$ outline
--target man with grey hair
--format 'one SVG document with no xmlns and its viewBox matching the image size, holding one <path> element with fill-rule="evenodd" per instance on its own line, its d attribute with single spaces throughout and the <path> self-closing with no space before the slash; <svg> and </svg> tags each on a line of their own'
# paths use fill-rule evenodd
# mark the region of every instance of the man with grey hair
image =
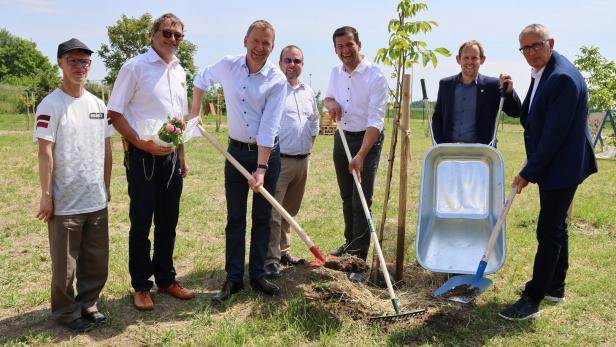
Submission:
<svg viewBox="0 0 616 347">
<path fill-rule="evenodd" d="M 192 112 L 193 117 L 199 116 L 204 91 L 215 83 L 220 83 L 223 87 L 228 114 L 228 152 L 247 170 L 254 173 L 249 181 L 226 160 L 224 169 L 227 222 L 225 230 L 226 259 L 225 263 L 226 279 L 220 291 L 211 300 L 218 302 L 226 300 L 233 294 L 243 289 L 244 265 L 246 246 L 245 235 L 246 231 L 247 198 L 250 187 L 254 190 L 252 208 L 252 223 L 249 262 L 250 285 L 256 290 L 268 295 L 279 294 L 279 287 L 265 278 L 264 262 L 267 252 L 270 233 L 271 205 L 261 194 L 256 194 L 261 184 L 270 192 L 274 192 L 280 169 L 280 158 L 278 142 L 278 134 L 287 89 L 285 77 L 277 67 L 267 60 L 274 47 L 275 32 L 273 26 L 265 20 L 257 20 L 251 24 L 244 38 L 245 54 L 224 57 L 216 63 L 201 70 L 194 79 Z"/>
<path fill-rule="evenodd" d="M 279 65 L 287 79 L 287 86 L 285 102 L 280 128 L 280 146 L 281 168 L 276 188 L 275 197 L 290 215 L 295 216 L 299 211 L 303 197 L 308 176 L 309 158 L 313 143 L 319 131 L 319 122 L 320 118 L 314 93 L 310 86 L 300 82 L 299 78 L 304 65 L 304 58 L 302 50 L 293 44 L 281 49 Z M 274 278 L 280 275 L 279 268 L 281 264 L 289 266 L 302 264 L 306 261 L 290 254 L 291 238 L 291 231 L 289 225 L 276 210 L 272 214 L 269 248 L 265 262 L 266 277 Z"/>
<path fill-rule="evenodd" d="M 181 299 L 190 299 L 194 297 L 193 291 L 181 286 L 176 279 L 176 273 L 173 263 L 173 256 L 183 179 L 188 173 L 183 144 L 174 147 L 162 147 L 150 140 L 145 140 L 147 125 L 156 120 L 164 121 L 173 116 L 182 117 L 188 113 L 186 82 L 186 73 L 175 54 L 183 38 L 184 24 L 174 15 L 168 12 L 154 21 L 151 32 L 151 46 L 148 51 L 127 61 L 119 71 L 108 104 L 109 114 L 114 126 L 123 137 L 125 153 L 124 163 L 126 171 L 130 201 L 129 215 L 131 224 L 129 234 L 129 270 L 131 277 L 131 284 L 135 291 L 134 306 L 141 311 L 155 308 L 150 293 L 153 283 L 149 278 L 153 275 L 159 292 Z M 154 220 L 154 252 L 151 258 L 149 235 L 152 222 Z"/>
<path fill-rule="evenodd" d="M 546 27 L 540 24 L 533 24 L 524 28 L 519 36 L 520 51 L 531 68 L 531 83 L 522 107 L 521 122 L 524 128 L 524 139 L 527 157 L 525 166 L 514 179 L 513 185 L 517 186 L 519 192 L 530 183 L 538 183 L 540 208 L 536 231 L 538 245 L 534 262 L 532 278 L 526 285 L 520 299 L 499 313 L 501 317 L 511 320 L 524 320 L 539 316 L 539 305 L 542 300 L 557 302 L 564 300 L 566 275 L 569 264 L 568 253 L 567 211 L 573 200 L 577 187 L 591 174 L 598 171 L 587 125 L 588 101 L 588 90 L 584 78 L 572 63 L 553 49 L 555 40 L 550 36 Z"/>
<path fill-rule="evenodd" d="M 433 134 L 436 143 L 453 143 L 457 142 L 489 144 L 492 140 L 500 99 L 501 87 L 504 83 L 508 83 L 503 106 L 503 111 L 512 117 L 520 117 L 521 103 L 513 87 L 513 82 L 510 75 L 501 74 L 498 79 L 480 74 L 479 69 L 486 59 L 482 45 L 476 40 L 464 42 L 460 47 L 456 60 L 461 67 L 461 73 L 442 79 L 439 83 L 439 87 L 432 125 Z"/>
</svg>

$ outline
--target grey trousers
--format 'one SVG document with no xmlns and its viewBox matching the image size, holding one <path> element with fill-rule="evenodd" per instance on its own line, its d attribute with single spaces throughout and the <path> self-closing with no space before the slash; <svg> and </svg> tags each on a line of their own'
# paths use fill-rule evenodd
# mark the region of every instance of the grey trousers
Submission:
<svg viewBox="0 0 616 347">
<path fill-rule="evenodd" d="M 61 323 L 67 323 L 80 317 L 83 312 L 92 312 L 97 310 L 97 302 L 108 276 L 109 239 L 108 234 L 108 208 L 89 213 L 65 216 L 54 216 L 48 223 L 48 229 L 52 270 L 51 287 L 51 308 L 53 317 Z M 76 276 L 76 296 L 73 284 Z"/>
<path fill-rule="evenodd" d="M 276 188 L 275 198 L 285 209 L 292 216 L 296 216 L 300 208 L 304 193 L 308 174 L 309 161 L 309 157 L 299 159 L 284 157 L 281 160 L 281 169 Z M 282 255 L 289 254 L 291 243 L 291 232 L 289 223 L 273 208 L 272 213 L 268 251 L 264 264 L 279 263 Z"/>
</svg>

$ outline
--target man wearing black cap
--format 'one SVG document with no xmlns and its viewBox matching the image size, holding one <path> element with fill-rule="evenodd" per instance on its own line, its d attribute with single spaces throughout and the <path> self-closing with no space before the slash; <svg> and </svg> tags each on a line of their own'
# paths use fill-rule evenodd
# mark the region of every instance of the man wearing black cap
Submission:
<svg viewBox="0 0 616 347">
<path fill-rule="evenodd" d="M 92 324 L 104 321 L 106 317 L 97 310 L 99 295 L 107 279 L 108 269 L 108 215 L 107 204 L 110 198 L 109 189 L 111 170 L 111 146 L 110 137 L 113 133 L 113 128 L 107 118 L 107 109 L 102 101 L 84 89 L 91 63 L 90 56 L 93 51 L 80 41 L 74 38 L 58 45 L 57 62 L 63 73 L 63 80 L 61 86 L 43 99 L 37 109 L 33 138 L 38 144 L 39 172 L 41 190 L 40 205 L 37 218 L 48 223 L 48 229 L 52 269 L 51 288 L 51 310 L 55 319 L 72 331 L 84 332 L 92 329 Z M 76 294 L 73 288 L 73 280 L 76 276 Z"/>
</svg>

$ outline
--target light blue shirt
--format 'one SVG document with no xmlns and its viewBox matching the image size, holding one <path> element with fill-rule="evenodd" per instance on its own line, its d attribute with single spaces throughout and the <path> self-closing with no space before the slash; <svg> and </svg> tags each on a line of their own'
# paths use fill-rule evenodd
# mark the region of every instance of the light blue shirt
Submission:
<svg viewBox="0 0 616 347">
<path fill-rule="evenodd" d="M 223 87 L 227 111 L 229 136 L 233 139 L 247 143 L 255 143 L 259 146 L 268 147 L 273 147 L 279 131 L 286 93 L 286 78 L 279 68 L 268 61 L 258 72 L 250 74 L 246 62 L 246 54 L 234 56 L 226 56 L 216 63 L 203 69 L 195 76 L 194 85 L 203 91 L 215 83 L 220 83 Z"/>
<path fill-rule="evenodd" d="M 293 155 L 309 154 L 312 147 L 312 137 L 318 136 L 320 116 L 317 107 L 315 96 L 313 90 L 301 82 L 296 88 L 287 83 L 287 91 L 284 110 L 282 117 L 281 126 L 279 134 L 280 144 L 280 152 L 284 154 Z"/>
</svg>

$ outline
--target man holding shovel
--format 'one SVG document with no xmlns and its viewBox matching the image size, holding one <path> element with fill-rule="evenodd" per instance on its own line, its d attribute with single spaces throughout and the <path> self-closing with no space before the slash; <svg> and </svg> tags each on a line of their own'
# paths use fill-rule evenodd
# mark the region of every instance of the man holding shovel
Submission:
<svg viewBox="0 0 616 347">
<path fill-rule="evenodd" d="M 337 179 L 343 204 L 343 211 L 345 226 L 344 231 L 345 243 L 330 254 L 340 256 L 346 253 L 356 256 L 365 260 L 370 246 L 370 233 L 367 218 L 364 212 L 357 190 L 354 186 L 353 170 L 360 177 L 367 204 L 371 206 L 374 183 L 384 136 L 383 130 L 388 88 L 386 80 L 379 68 L 360 53 L 361 44 L 357 30 L 353 27 L 345 26 L 335 30 L 333 37 L 335 51 L 342 63 L 332 69 L 328 88 L 324 102 L 333 120 L 340 122 L 351 152 L 352 159 L 349 164 L 339 133 L 335 133 L 333 156 Z M 353 282 L 362 282 L 365 278 L 364 273 L 351 273 L 349 277 Z"/>
<path fill-rule="evenodd" d="M 243 289 L 247 200 L 248 191 L 250 187 L 256 192 L 262 184 L 270 192 L 274 192 L 280 169 L 280 156 L 278 142 L 278 135 L 287 87 L 286 78 L 275 65 L 267 60 L 274 47 L 275 34 L 273 26 L 265 20 L 257 20 L 250 25 L 244 38 L 245 54 L 233 56 L 226 56 L 216 63 L 201 70 L 194 81 L 192 116 L 199 115 L 205 89 L 215 83 L 222 83 L 228 112 L 229 152 L 248 172 L 253 172 L 252 179 L 248 181 L 229 161 L 225 161 L 225 192 L 227 205 L 226 246 L 225 270 L 227 275 L 221 291 L 211 299 L 220 302 L 226 300 L 233 294 Z M 264 264 L 269 242 L 272 207 L 262 195 L 254 193 L 253 197 L 251 238 L 249 264 L 250 283 L 254 289 L 273 296 L 279 292 L 279 287 L 265 279 Z"/>
<path fill-rule="evenodd" d="M 287 79 L 287 87 L 284 111 L 282 116 L 280 132 L 280 144 L 281 170 L 276 187 L 275 198 L 293 217 L 298 213 L 303 197 L 307 179 L 310 153 L 314 140 L 318 134 L 320 117 L 317 107 L 314 92 L 310 87 L 299 80 L 304 64 L 304 58 L 302 50 L 298 46 L 291 45 L 282 49 L 280 56 L 279 65 Z M 271 231 L 268 251 L 265 263 L 266 276 L 271 277 L 278 277 L 280 264 L 291 266 L 304 263 L 306 261 L 290 254 L 290 248 L 291 232 L 289 223 L 281 217 L 280 212 L 272 211 Z"/>
<path fill-rule="evenodd" d="M 540 24 L 531 24 L 524 28 L 519 36 L 520 51 L 531 67 L 531 84 L 522 106 L 521 122 L 524 128 L 524 138 L 528 162 L 513 181 L 519 192 L 531 182 L 539 185 L 540 210 L 536 230 L 538 245 L 534 263 L 532 279 L 527 283 L 520 299 L 499 313 L 501 317 L 511 320 L 524 320 L 538 316 L 540 303 L 543 299 L 556 302 L 564 300 L 565 280 L 568 267 L 568 246 L 567 211 L 573 200 L 576 189 L 588 176 L 598 171 L 587 126 L 588 100 L 588 90 L 584 78 L 572 63 L 553 49 L 555 40 L 550 35 L 547 28 Z"/>
</svg>

